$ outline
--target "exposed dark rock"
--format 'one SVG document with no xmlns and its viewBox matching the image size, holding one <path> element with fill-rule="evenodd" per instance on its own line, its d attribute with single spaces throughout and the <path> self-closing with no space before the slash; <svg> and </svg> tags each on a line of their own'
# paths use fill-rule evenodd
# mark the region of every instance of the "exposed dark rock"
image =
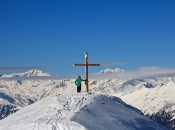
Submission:
<svg viewBox="0 0 175 130">
<path fill-rule="evenodd" d="M 5 118 L 6 117 L 14 113 L 20 109 L 17 109 L 17 107 L 13 105 L 9 104 L 10 105 L 0 105 L 0 120 Z"/>
<path fill-rule="evenodd" d="M 167 127 L 169 130 L 175 130 L 175 119 L 173 119 L 173 113 L 175 113 L 175 110 L 171 111 L 168 111 L 164 109 L 165 110 L 162 110 L 156 113 L 157 114 L 149 115 L 145 115 L 154 121 L 162 125 L 163 126 Z"/>
</svg>

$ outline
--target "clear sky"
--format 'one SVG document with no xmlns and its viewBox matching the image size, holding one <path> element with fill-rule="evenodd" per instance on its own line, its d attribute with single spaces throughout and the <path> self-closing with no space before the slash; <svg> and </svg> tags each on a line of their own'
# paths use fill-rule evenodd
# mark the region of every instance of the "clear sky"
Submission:
<svg viewBox="0 0 175 130">
<path fill-rule="evenodd" d="M 44 67 L 44 71 L 52 73 L 61 76 L 71 76 L 84 74 L 84 67 L 73 67 L 73 63 L 84 63 L 84 52 L 89 52 L 89 62 L 95 63 L 101 63 L 101 67 L 93 67 L 89 68 L 90 73 L 98 72 L 103 69 L 110 68 L 112 69 L 119 68 L 126 70 L 137 70 L 141 67 L 152 66 L 175 68 L 175 62 L 174 58 L 175 54 L 175 0 L 94 0 L 14 0 L 0 0 L 0 67 L 16 67 L 39 66 Z M 11 73 L 10 71 L 4 71 L 0 70 L 0 74 Z M 14 74 L 18 70 L 12 71 Z"/>
</svg>

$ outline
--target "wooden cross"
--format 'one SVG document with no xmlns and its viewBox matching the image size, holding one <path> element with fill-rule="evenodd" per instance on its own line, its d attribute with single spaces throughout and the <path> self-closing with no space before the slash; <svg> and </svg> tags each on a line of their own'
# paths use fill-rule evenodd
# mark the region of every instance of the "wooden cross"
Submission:
<svg viewBox="0 0 175 130">
<path fill-rule="evenodd" d="M 85 52 L 85 64 L 75 64 L 72 66 L 85 66 L 86 68 L 86 91 L 88 92 L 89 91 L 88 88 L 88 66 L 100 66 L 100 64 L 88 64 L 88 52 Z"/>
</svg>

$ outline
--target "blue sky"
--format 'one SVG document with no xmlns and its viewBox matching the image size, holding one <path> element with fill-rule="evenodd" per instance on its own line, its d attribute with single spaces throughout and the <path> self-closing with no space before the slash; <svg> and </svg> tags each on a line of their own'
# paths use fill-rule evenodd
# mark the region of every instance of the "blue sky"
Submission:
<svg viewBox="0 0 175 130">
<path fill-rule="evenodd" d="M 175 53 L 175 1 L 173 0 L 120 0 L 54 0 L 50 1 L 46 0 L 0 0 L 0 58 L 1 60 L 0 67 L 16 67 L 39 66 L 44 67 L 44 71 L 52 73 L 56 75 L 67 76 L 82 75 L 85 71 L 84 67 L 73 67 L 73 63 L 84 63 L 84 52 L 89 52 L 89 62 L 98 63 L 108 62 L 113 63 L 119 62 L 124 64 L 107 65 L 102 63 L 100 67 L 90 67 L 89 70 L 90 73 L 98 72 L 103 69 L 112 68 L 110 69 L 119 68 L 126 70 L 137 70 L 141 67 L 154 66 L 173 68 L 175 68 L 175 61 L 174 59 Z M 4 71 L 0 70 L 0 74 L 15 72 L 19 72 L 17 70 L 13 71 Z"/>
</svg>

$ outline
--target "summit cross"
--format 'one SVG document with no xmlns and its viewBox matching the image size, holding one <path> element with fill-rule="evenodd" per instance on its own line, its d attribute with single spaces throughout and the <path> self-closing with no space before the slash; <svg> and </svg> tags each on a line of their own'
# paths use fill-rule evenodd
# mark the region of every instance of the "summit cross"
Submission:
<svg viewBox="0 0 175 130">
<path fill-rule="evenodd" d="M 88 66 L 100 66 L 100 64 L 89 64 L 88 61 L 88 52 L 85 52 L 85 64 L 73 64 L 73 66 L 85 66 L 86 70 L 86 82 L 85 80 L 86 86 L 86 91 L 88 92 L 89 91 L 88 84 Z"/>
</svg>

